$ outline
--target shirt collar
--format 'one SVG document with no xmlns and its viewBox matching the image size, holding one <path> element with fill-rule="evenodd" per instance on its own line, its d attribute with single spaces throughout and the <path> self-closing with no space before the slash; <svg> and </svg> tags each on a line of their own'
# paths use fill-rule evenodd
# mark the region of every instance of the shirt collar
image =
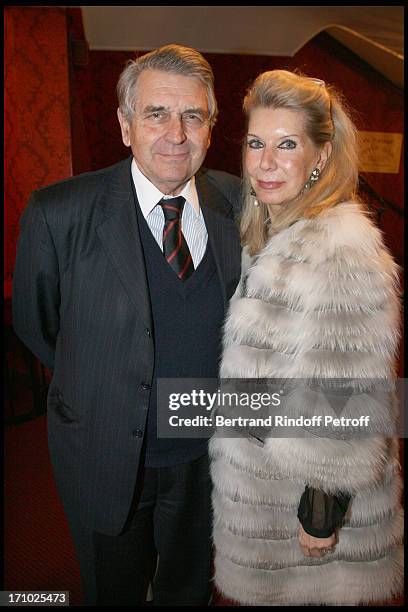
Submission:
<svg viewBox="0 0 408 612">
<path fill-rule="evenodd" d="M 142 213 L 145 218 L 149 215 L 158 203 L 164 197 L 175 197 L 173 196 L 167 196 L 160 191 L 140 170 L 134 158 L 132 158 L 131 169 L 132 177 L 136 191 L 137 196 Z M 184 197 L 186 201 L 191 207 L 194 213 L 197 218 L 201 216 L 201 211 L 195 181 L 194 175 L 186 184 L 179 195 Z"/>
</svg>

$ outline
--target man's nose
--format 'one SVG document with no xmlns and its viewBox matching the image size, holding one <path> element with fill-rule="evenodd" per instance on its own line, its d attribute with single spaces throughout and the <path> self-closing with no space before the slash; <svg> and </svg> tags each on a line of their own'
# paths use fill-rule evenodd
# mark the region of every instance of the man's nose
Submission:
<svg viewBox="0 0 408 612">
<path fill-rule="evenodd" d="M 179 144 L 183 143 L 186 139 L 186 132 L 182 116 L 175 116 L 170 118 L 166 134 L 166 138 L 175 144 Z"/>
<path fill-rule="evenodd" d="M 260 168 L 264 170 L 277 169 L 276 156 L 275 152 L 272 148 L 266 147 L 263 150 L 260 164 Z"/>
</svg>

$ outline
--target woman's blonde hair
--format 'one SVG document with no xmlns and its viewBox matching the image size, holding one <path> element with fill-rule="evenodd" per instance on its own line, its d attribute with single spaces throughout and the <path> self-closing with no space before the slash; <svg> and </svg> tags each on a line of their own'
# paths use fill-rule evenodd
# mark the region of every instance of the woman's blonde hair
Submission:
<svg viewBox="0 0 408 612">
<path fill-rule="evenodd" d="M 275 214 L 271 223 L 271 212 L 266 203 L 254 208 L 249 178 L 245 171 L 245 161 L 243 165 L 244 190 L 243 194 L 244 200 L 241 221 L 241 238 L 243 246 L 247 246 L 251 255 L 258 253 L 265 245 L 270 235 L 283 229 L 302 217 L 314 217 L 323 210 L 345 200 L 356 198 L 358 178 L 358 153 L 357 130 L 340 95 L 332 86 L 328 86 L 322 81 L 284 70 L 274 70 L 261 73 L 249 88 L 243 105 L 247 126 L 251 112 L 258 107 L 276 109 L 281 108 L 304 113 L 306 132 L 315 146 L 320 149 L 325 143 L 331 142 L 332 150 L 318 181 L 309 188 L 304 188 L 288 206 L 284 206 L 279 214 Z M 243 160 L 247 146 L 245 141 L 243 148 Z"/>
</svg>

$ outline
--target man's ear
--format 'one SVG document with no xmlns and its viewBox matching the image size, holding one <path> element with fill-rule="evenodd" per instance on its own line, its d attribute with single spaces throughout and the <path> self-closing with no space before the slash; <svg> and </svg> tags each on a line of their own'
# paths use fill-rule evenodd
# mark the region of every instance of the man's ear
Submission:
<svg viewBox="0 0 408 612">
<path fill-rule="evenodd" d="M 130 127 L 128 122 L 122 114 L 119 108 L 117 110 L 117 115 L 119 122 L 121 130 L 122 138 L 122 140 L 125 146 L 129 147 L 131 145 L 130 136 Z"/>
<path fill-rule="evenodd" d="M 207 151 L 211 143 L 212 130 L 210 129 L 207 142 Z"/>
</svg>

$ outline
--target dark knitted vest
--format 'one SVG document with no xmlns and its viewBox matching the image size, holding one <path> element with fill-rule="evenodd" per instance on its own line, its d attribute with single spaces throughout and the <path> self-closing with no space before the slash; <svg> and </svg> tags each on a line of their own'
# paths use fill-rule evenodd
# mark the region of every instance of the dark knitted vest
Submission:
<svg viewBox="0 0 408 612">
<path fill-rule="evenodd" d="M 136 205 L 137 213 L 146 266 L 152 311 L 155 357 L 152 387 L 149 404 L 146 434 L 146 456 L 145 465 L 149 467 L 162 467 L 190 461 L 199 457 L 207 452 L 207 441 L 202 439 L 175 439 L 157 438 L 157 378 L 218 378 L 221 343 L 221 328 L 224 316 L 224 306 L 221 288 L 212 251 L 208 240 L 205 255 L 194 273 L 184 282 L 180 280 L 165 259 L 141 212 L 139 205 Z"/>
</svg>

